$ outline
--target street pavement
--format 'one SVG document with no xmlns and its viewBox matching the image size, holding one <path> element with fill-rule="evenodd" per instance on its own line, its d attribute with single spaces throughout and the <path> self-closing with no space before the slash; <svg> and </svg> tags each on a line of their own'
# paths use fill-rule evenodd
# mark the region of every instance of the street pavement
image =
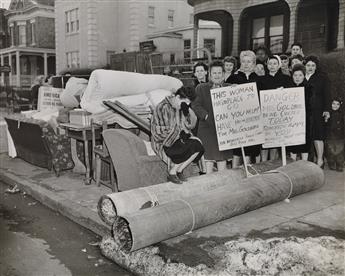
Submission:
<svg viewBox="0 0 345 276">
<path fill-rule="evenodd" d="M 110 275 L 129 276 L 131 274 L 102 256 L 98 244 L 101 238 L 90 231 L 74 223 L 57 212 L 49 209 L 31 197 L 22 192 L 12 194 L 5 192 L 9 187 L 0 181 L 0 242 L 1 246 L 0 255 L 0 275 L 5 276 L 40 276 L 59 275 L 63 276 L 76 275 Z"/>
<path fill-rule="evenodd" d="M 317 190 L 292 198 L 290 203 L 279 202 L 209 226 L 199 229 L 188 235 L 184 235 L 159 243 L 160 255 L 166 260 L 183 263 L 192 266 L 202 263 L 212 262 L 209 255 L 200 249 L 200 244 L 206 240 L 219 241 L 233 239 L 241 236 L 252 237 L 288 237 L 292 235 L 299 237 L 333 236 L 345 240 L 344 183 L 344 173 L 336 172 L 325 169 L 326 184 Z M 19 189 L 26 192 L 39 201 L 99 235 L 109 235 L 111 230 L 99 218 L 97 212 L 97 202 L 101 195 L 111 193 L 110 189 L 104 186 L 98 187 L 94 184 L 87 186 L 83 184 L 82 176 L 75 174 L 70 171 L 62 172 L 60 177 L 56 177 L 54 173 L 42 168 L 35 167 L 20 159 L 11 159 L 5 154 L 0 154 L 0 179 L 10 185 L 18 185 Z"/>
</svg>

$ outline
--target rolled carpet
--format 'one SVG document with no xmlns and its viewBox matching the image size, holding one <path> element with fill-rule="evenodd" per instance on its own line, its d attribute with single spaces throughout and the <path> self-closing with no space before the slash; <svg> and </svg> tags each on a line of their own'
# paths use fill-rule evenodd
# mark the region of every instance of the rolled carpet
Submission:
<svg viewBox="0 0 345 276">
<path fill-rule="evenodd" d="M 98 203 L 98 211 L 99 215 L 104 222 L 109 225 L 113 224 L 117 216 L 121 216 L 127 213 L 131 213 L 145 208 L 149 208 L 182 198 L 197 195 L 212 190 L 224 185 L 230 185 L 237 186 L 240 181 L 245 177 L 245 172 L 241 169 L 232 170 L 228 170 L 208 175 L 193 177 L 189 178 L 187 182 L 183 182 L 183 184 L 179 185 L 169 182 L 158 184 L 117 193 L 112 193 L 101 197 Z M 269 161 L 251 165 L 248 170 L 253 174 L 256 174 L 275 169 L 281 166 L 281 161 L 277 160 L 275 161 Z"/>
<path fill-rule="evenodd" d="M 118 248 L 126 252 L 131 252 L 170 238 L 187 233 L 194 230 L 217 222 L 294 196 L 314 190 L 322 186 L 325 180 L 322 169 L 313 163 L 306 161 L 298 161 L 268 172 L 245 179 L 241 180 L 237 185 L 225 185 L 208 192 L 193 196 L 183 198 L 173 201 L 151 208 L 140 210 L 133 213 L 129 213 L 115 219 L 113 226 L 113 236 Z"/>
</svg>

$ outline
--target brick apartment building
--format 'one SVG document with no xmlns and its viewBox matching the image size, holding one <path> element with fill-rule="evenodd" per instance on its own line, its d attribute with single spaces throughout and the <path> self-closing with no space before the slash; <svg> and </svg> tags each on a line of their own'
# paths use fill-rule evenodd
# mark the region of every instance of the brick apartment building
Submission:
<svg viewBox="0 0 345 276">
<path fill-rule="evenodd" d="M 345 4 L 345 0 L 280 0 L 276 1 L 264 0 L 188 0 L 189 4 L 194 7 L 194 37 L 198 37 L 198 21 L 204 19 L 216 21 L 222 26 L 222 56 L 229 55 L 238 55 L 239 51 L 246 49 L 255 49 L 258 45 L 263 44 L 270 48 L 273 53 L 282 53 L 288 51 L 291 44 L 295 41 L 302 43 L 304 52 L 317 54 L 324 53 L 334 50 L 344 48 Z"/>
<path fill-rule="evenodd" d="M 0 57 L 1 65 L 9 65 L 12 69 L 10 73 L 6 74 L 2 73 L 1 78 L 2 83 L 6 82 L 14 86 L 30 86 L 37 75 L 42 75 L 55 74 L 55 25 L 54 0 L 12 0 L 8 9 L 4 13 L 5 20 L 7 21 L 8 40 L 4 43 L 0 49 Z"/>
</svg>

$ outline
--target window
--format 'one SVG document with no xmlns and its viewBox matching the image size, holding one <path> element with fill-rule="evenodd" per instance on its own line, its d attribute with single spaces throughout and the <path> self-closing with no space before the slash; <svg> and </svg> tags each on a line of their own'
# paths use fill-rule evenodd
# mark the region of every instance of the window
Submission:
<svg viewBox="0 0 345 276">
<path fill-rule="evenodd" d="M 79 9 L 77 8 L 65 12 L 65 20 L 66 24 L 65 29 L 66 33 L 75 33 L 79 31 Z"/>
<path fill-rule="evenodd" d="M 154 15 L 155 10 L 154 10 L 155 8 L 151 6 L 149 6 L 148 9 L 148 25 L 150 26 L 154 26 L 155 22 L 155 13 Z"/>
<path fill-rule="evenodd" d="M 168 27 L 174 27 L 174 10 L 168 10 Z"/>
<path fill-rule="evenodd" d="M 19 43 L 18 41 L 19 46 L 26 46 L 26 24 L 24 23 L 19 23 L 18 21 L 18 33 Z"/>
<path fill-rule="evenodd" d="M 14 46 L 14 26 L 12 22 L 9 26 L 9 31 L 11 42 L 11 46 Z"/>
<path fill-rule="evenodd" d="M 79 68 L 80 66 L 80 64 L 79 51 L 73 51 L 71 52 L 67 52 L 66 54 L 66 58 L 67 68 Z"/>
<path fill-rule="evenodd" d="M 204 39 L 204 48 L 206 48 L 211 52 L 211 56 L 214 57 L 215 55 L 215 39 Z M 204 54 L 206 58 L 206 53 L 204 53 Z"/>
<path fill-rule="evenodd" d="M 191 50 L 190 52 L 191 46 L 191 41 L 190 39 L 186 39 L 185 41 L 184 39 L 184 61 L 187 63 L 189 63 L 191 58 Z"/>
<path fill-rule="evenodd" d="M 30 23 L 31 27 L 30 25 L 31 29 L 31 44 L 34 45 L 35 45 L 35 41 L 36 43 L 35 38 L 35 20 L 31 20 Z"/>
<path fill-rule="evenodd" d="M 265 45 L 270 49 L 272 53 L 283 53 L 283 35 L 284 15 L 274 15 L 276 16 L 271 16 L 253 19 L 252 24 L 252 33 L 251 42 L 253 50 L 257 49 L 260 45 Z"/>
<path fill-rule="evenodd" d="M 172 53 L 170 55 L 170 63 L 173 64 L 175 63 L 175 55 L 176 54 Z"/>
</svg>

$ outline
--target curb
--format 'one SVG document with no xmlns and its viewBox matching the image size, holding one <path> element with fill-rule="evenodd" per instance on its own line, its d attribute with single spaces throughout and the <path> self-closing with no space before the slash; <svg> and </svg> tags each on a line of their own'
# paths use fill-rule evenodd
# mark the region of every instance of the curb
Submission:
<svg viewBox="0 0 345 276">
<path fill-rule="evenodd" d="M 68 218 L 78 224 L 100 236 L 109 236 L 111 229 L 100 220 L 97 213 L 70 200 L 64 198 L 57 194 L 57 193 L 44 188 L 33 181 L 29 181 L 25 179 L 19 177 L 3 169 L 0 169 L 0 180 L 9 185 L 17 185 L 20 190 L 24 191 L 38 201 L 49 208 L 58 212 L 62 215 Z"/>
</svg>

